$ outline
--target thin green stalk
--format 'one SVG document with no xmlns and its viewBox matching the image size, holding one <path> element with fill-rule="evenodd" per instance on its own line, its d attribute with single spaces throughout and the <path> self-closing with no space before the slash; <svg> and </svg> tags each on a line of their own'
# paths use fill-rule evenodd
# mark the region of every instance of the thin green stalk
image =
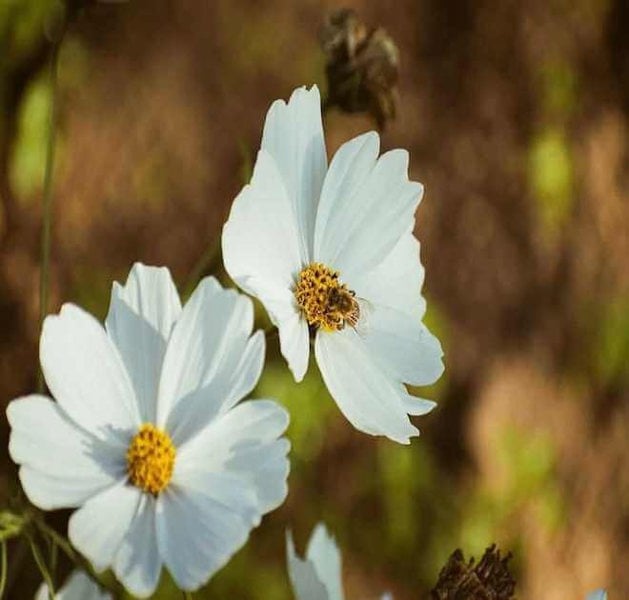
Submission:
<svg viewBox="0 0 629 600">
<path fill-rule="evenodd" d="M 40 551 L 32 537 L 30 535 L 28 538 L 33 557 L 48 589 L 49 600 L 54 600 L 55 590 L 51 575 L 46 566 Z"/>
<path fill-rule="evenodd" d="M 71 546 L 69 542 L 54 529 L 47 524 L 41 518 L 37 518 L 33 521 L 40 530 L 43 535 L 47 537 L 59 548 L 65 553 L 69 560 L 78 565 L 77 555 Z"/>
<path fill-rule="evenodd" d="M 117 593 L 120 591 L 117 587 L 106 586 L 100 579 L 90 563 L 80 555 L 75 552 L 68 540 L 51 527 L 40 517 L 36 517 L 33 521 L 34 525 L 38 528 L 41 534 L 53 544 L 55 548 L 60 549 L 74 565 L 82 569 L 100 586 Z"/>
<path fill-rule="evenodd" d="M 191 592 L 185 591 L 183 591 L 183 596 L 184 600 L 192 600 L 193 596 Z"/>
<path fill-rule="evenodd" d="M 222 255 L 221 238 L 220 233 L 213 243 L 209 245 L 204 253 L 197 262 L 192 271 L 184 287 L 183 294 L 183 298 L 186 299 L 191 295 L 199 281 L 207 271 L 213 271 L 216 265 L 220 264 Z"/>
<path fill-rule="evenodd" d="M 58 67 L 59 50 L 61 45 L 62 35 L 53 43 L 50 61 L 49 78 L 51 97 L 47 137 L 46 159 L 44 177 L 42 204 L 42 220 L 40 280 L 40 327 L 48 311 L 49 284 L 50 278 L 50 257 L 52 214 L 53 176 L 55 157 L 57 109 Z M 41 370 L 38 379 L 38 388 L 39 392 L 44 392 L 44 380 Z"/>
<path fill-rule="evenodd" d="M 50 568 L 53 578 L 56 577 L 56 574 L 58 562 L 58 547 L 55 541 L 51 538 L 49 541 L 49 554 Z"/>
<path fill-rule="evenodd" d="M 7 544 L 5 540 L 1 541 L 0 554 L 0 599 L 4 597 L 4 593 L 6 585 L 8 565 L 7 564 Z"/>
</svg>

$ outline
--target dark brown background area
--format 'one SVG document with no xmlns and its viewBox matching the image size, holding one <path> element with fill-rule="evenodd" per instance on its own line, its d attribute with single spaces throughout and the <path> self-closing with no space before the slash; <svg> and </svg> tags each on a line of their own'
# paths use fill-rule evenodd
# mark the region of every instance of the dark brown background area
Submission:
<svg viewBox="0 0 629 600">
<path fill-rule="evenodd" d="M 432 416 L 417 420 L 423 435 L 407 449 L 353 432 L 327 396 L 314 370 L 300 387 L 292 383 L 274 345 L 258 395 L 275 395 L 288 405 L 292 415 L 293 465 L 288 503 L 265 520 L 247 545 L 199 598 L 289 598 L 284 565 L 284 527 L 291 527 L 301 548 L 315 522 L 323 518 L 339 537 L 349 598 L 375 598 L 380 590 L 391 590 L 398 600 L 424 597 L 450 551 L 458 546 L 478 556 L 492 541 L 513 552 L 519 598 L 558 600 L 583 597 L 589 589 L 607 585 L 612 600 L 629 597 L 629 195 L 629 8 L 624 0 L 402 1 L 348 2 L 368 25 L 384 27 L 398 44 L 401 60 L 398 115 L 382 136 L 382 148 L 405 147 L 411 152 L 411 175 L 427 187 L 416 226 L 427 276 L 428 322 L 443 341 L 447 368 L 443 380 L 423 394 L 440 402 Z M 132 0 L 125 4 L 94 4 L 78 14 L 65 39 L 60 58 L 60 115 L 54 197 L 52 307 L 74 300 L 101 317 L 105 315 L 111 279 L 123 279 L 134 260 L 167 265 L 183 287 L 198 259 L 217 236 L 257 149 L 268 104 L 300 85 L 316 83 L 325 91 L 324 62 L 316 34 L 333 2 Z M 42 163 L 48 88 L 43 70 L 48 0 L 11 1 L 0 19 L 3 46 L 0 145 L 0 397 L 4 402 L 34 389 L 37 370 L 39 246 Z M 325 124 L 329 155 L 348 138 L 373 127 L 369 118 L 330 111 Z M 13 543 L 12 598 L 27 597 L 37 582 L 36 569 Z M 16 474 L 5 451 L 1 465 L 5 490 Z M 2 445 L 6 448 L 8 424 L 2 421 Z M 160 597 L 170 597 L 167 581 Z M 63 529 L 63 514 L 53 521 Z"/>
</svg>

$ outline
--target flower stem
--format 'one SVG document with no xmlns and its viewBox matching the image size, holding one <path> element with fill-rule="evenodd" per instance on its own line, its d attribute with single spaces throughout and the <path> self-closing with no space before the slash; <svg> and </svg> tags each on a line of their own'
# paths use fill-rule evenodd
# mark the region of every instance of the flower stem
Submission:
<svg viewBox="0 0 629 600">
<path fill-rule="evenodd" d="M 53 581 L 49 571 L 46 566 L 42 556 L 38 547 L 34 540 L 31 536 L 27 536 L 33 557 L 48 589 L 49 600 L 54 600 L 54 594 L 55 594 Z"/>
<path fill-rule="evenodd" d="M 98 576 L 89 562 L 75 551 L 68 540 L 47 524 L 41 516 L 36 516 L 33 520 L 34 525 L 38 528 L 41 534 L 50 541 L 54 548 L 60 549 L 74 565 L 80 568 L 88 574 L 92 580 L 98 583 L 98 585 L 118 594 L 122 593 L 116 584 L 106 585 Z M 51 560 L 56 562 L 56 555 L 52 555 Z"/>
<path fill-rule="evenodd" d="M 34 521 L 35 525 L 39 528 L 42 533 L 50 539 L 52 543 L 62 550 L 73 563 L 78 564 L 77 556 L 75 552 L 68 541 L 55 530 L 47 524 L 40 518 L 36 518 Z"/>
<path fill-rule="evenodd" d="M 50 104 L 47 136 L 46 157 L 44 176 L 42 203 L 42 219 L 40 281 L 40 328 L 48 311 L 49 284 L 50 278 L 50 258 L 53 186 L 53 177 L 55 158 L 57 109 L 58 67 L 59 52 L 63 37 L 64 26 L 62 26 L 61 33 L 52 45 L 49 68 L 49 81 L 51 97 Z M 44 381 L 42 372 L 40 371 L 38 381 L 38 388 L 40 392 L 44 391 Z"/>
<path fill-rule="evenodd" d="M 4 591 L 6 586 L 7 576 L 7 543 L 4 539 L 1 543 L 0 552 L 0 598 L 4 598 Z"/>
<path fill-rule="evenodd" d="M 199 281 L 206 272 L 212 272 L 220 264 L 222 256 L 221 239 L 220 233 L 213 243 L 209 245 L 205 252 L 204 252 L 195 265 L 184 287 L 182 296 L 185 300 L 191 295 Z"/>
</svg>

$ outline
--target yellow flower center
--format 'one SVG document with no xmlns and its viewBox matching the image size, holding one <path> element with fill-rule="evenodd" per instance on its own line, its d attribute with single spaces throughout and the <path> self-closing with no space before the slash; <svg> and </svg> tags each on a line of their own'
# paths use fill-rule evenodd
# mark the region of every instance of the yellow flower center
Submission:
<svg viewBox="0 0 629 600">
<path fill-rule="evenodd" d="M 130 482 L 141 489 L 154 495 L 158 494 L 167 486 L 171 479 L 175 462 L 176 450 L 168 434 L 149 423 L 145 423 L 140 428 L 138 432 L 132 439 L 127 452 L 127 470 Z"/>
<path fill-rule="evenodd" d="M 310 326 L 322 328 L 327 331 L 338 331 L 344 328 L 346 324 L 353 326 L 357 324 L 360 314 L 359 304 L 355 298 L 355 293 L 339 280 L 339 273 L 320 263 L 311 263 L 300 272 L 294 293 L 298 305 Z"/>
</svg>

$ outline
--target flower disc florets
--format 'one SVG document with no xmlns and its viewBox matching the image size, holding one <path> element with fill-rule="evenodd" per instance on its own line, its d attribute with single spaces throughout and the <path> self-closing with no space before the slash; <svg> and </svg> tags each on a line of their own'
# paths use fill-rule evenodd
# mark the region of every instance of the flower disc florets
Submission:
<svg viewBox="0 0 629 600">
<path fill-rule="evenodd" d="M 310 326 L 323 328 L 328 331 L 337 331 L 343 329 L 347 323 L 355 327 L 360 316 L 360 310 L 354 292 L 339 280 L 339 273 L 320 263 L 311 263 L 300 272 L 294 293 L 298 305 Z"/>
<path fill-rule="evenodd" d="M 146 492 L 157 495 L 170 483 L 174 467 L 176 452 L 175 448 L 168 434 L 149 423 L 142 425 L 137 433 L 132 439 L 127 452 L 127 469 L 130 482 Z"/>
</svg>

